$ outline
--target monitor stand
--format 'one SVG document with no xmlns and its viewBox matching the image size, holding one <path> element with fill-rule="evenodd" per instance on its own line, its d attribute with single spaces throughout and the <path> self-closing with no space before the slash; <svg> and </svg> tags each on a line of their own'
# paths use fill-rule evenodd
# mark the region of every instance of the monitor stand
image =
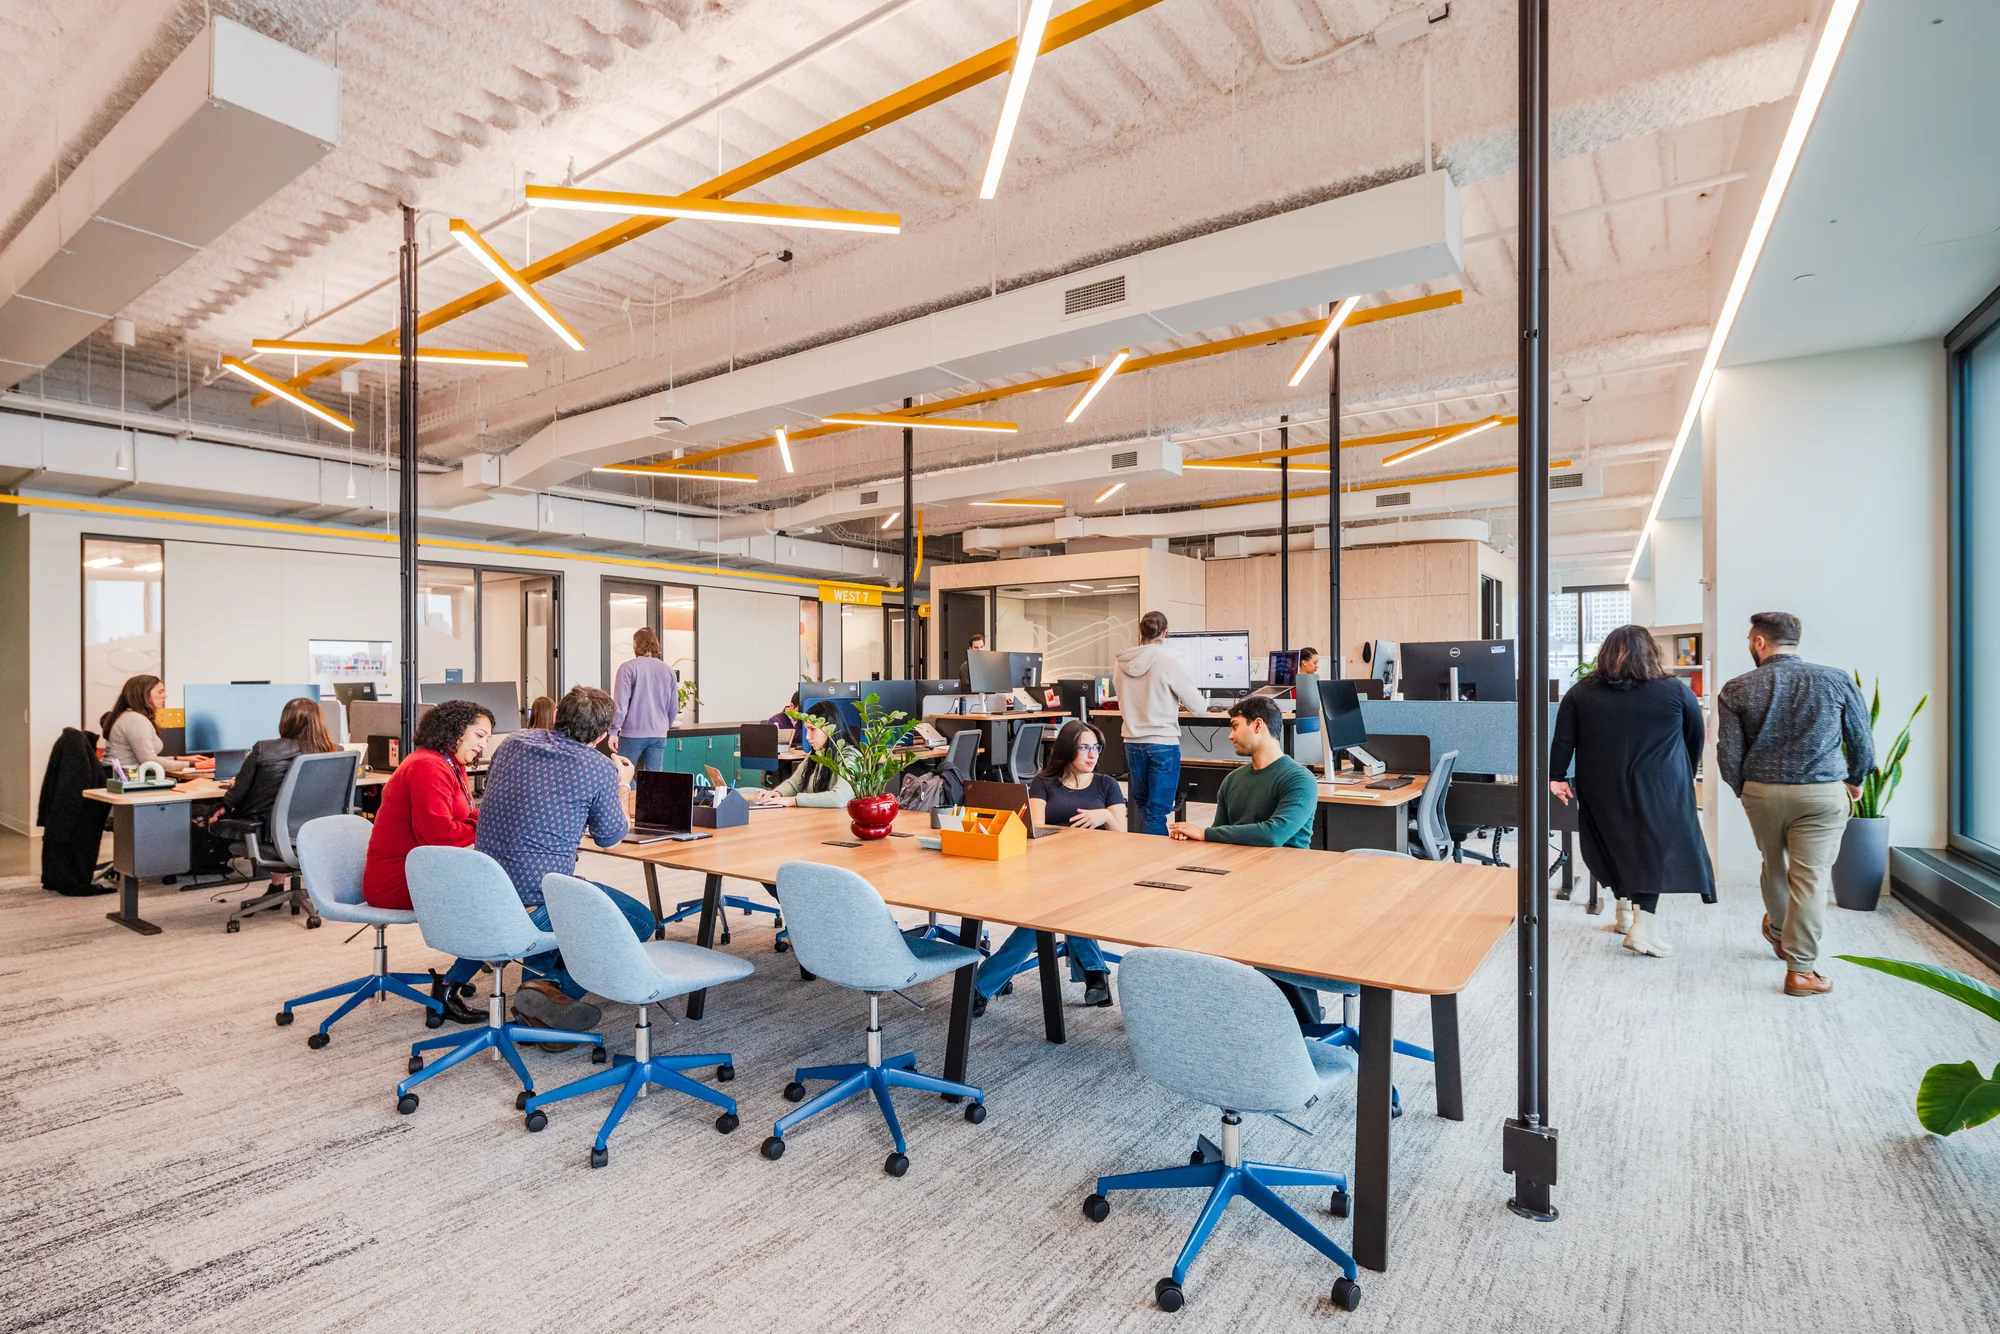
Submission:
<svg viewBox="0 0 2000 1334">
<path fill-rule="evenodd" d="M 1378 776 L 1385 772 L 1386 767 L 1383 762 L 1373 756 L 1359 745 L 1342 748 L 1336 753 L 1336 769 L 1340 755 L 1344 755 L 1357 771 L 1365 775 Z"/>
</svg>

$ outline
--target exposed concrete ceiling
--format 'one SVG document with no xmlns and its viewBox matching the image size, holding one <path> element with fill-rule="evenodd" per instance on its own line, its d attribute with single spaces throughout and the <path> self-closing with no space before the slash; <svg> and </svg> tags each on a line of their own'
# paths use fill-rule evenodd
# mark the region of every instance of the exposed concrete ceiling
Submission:
<svg viewBox="0 0 2000 1334">
<path fill-rule="evenodd" d="M 1513 410 L 1513 0 L 1461 0 L 1421 38 L 1392 48 L 1366 42 L 1306 71 L 1280 69 L 1373 30 L 1405 0 L 1165 0 L 1041 61 L 999 199 L 981 204 L 975 192 L 1002 87 L 996 79 L 794 169 L 746 197 L 901 212 L 898 238 L 677 223 L 540 285 L 586 336 L 587 352 L 564 352 L 518 302 L 501 302 L 449 326 L 449 345 L 519 348 L 534 358 L 527 372 L 425 372 L 424 451 L 435 460 L 511 449 L 550 421 L 1422 170 L 1427 123 L 1437 165 L 1460 186 L 1467 240 L 1463 279 L 1381 294 L 1383 301 L 1458 286 L 1464 305 L 1354 330 L 1342 340 L 1345 437 Z M 757 87 L 592 180 L 602 189 L 681 190 L 1012 35 L 1014 1 L 565 0 L 534 6 L 466 0 L 443 23 L 431 5 L 276 1 L 215 8 L 341 66 L 346 114 L 340 149 L 128 308 L 141 339 L 124 366 L 125 393 L 169 413 L 317 440 L 325 430 L 202 377 L 217 355 L 293 331 L 356 342 L 391 328 L 398 200 L 423 208 L 424 277 L 426 308 L 484 282 L 444 235 L 449 215 L 484 224 L 516 210 L 525 180 L 555 183 L 743 84 Z M 1744 111 L 1790 95 L 1804 60 L 1813 0 L 1599 0 L 1561 10 L 1553 34 L 1555 456 L 1602 468 L 1605 497 L 1555 509 L 1563 549 L 1629 552 L 1709 326 L 1715 228 L 1725 192 L 1762 189 L 1761 179 L 1733 179 Z M 1296 346 L 1219 356 L 1114 382 L 1082 422 L 1066 428 L 1057 394 L 1017 401 L 1023 433 L 1002 443 L 919 435 L 918 469 L 1167 434 L 1198 459 L 1272 446 L 1280 414 L 1294 418 L 1293 444 L 1325 438 L 1324 383 L 1284 388 Z M 199 6 L 154 0 L 25 0 L 17 59 L 30 94 L 0 107 L 0 139 L 25 163 L 87 148 L 85 126 L 114 120 L 199 23 Z M 888 477 L 901 463 L 896 433 L 881 429 L 805 443 L 789 477 L 769 450 L 733 461 L 765 479 L 745 487 L 590 476 L 589 488 L 734 507 L 793 503 L 830 487 Z M 1149 509 L 1263 492 L 1263 476 L 1211 473 L 1129 487 L 1117 506 Z M 115 396 L 117 353 L 100 337 L 25 387 L 50 396 Z M 543 212 L 492 233 L 511 261 L 548 253 L 605 221 Z M 1420 460 L 1420 475 L 1495 467 L 1512 456 L 1513 431 L 1499 428 Z M 383 449 L 384 379 L 374 368 L 353 404 L 363 452 Z M 880 22 L 765 81 L 756 76 L 873 12 Z M 924 516 L 932 532 L 990 523 L 992 511 L 946 508 Z M 1381 449 L 1345 451 L 1348 477 L 1382 477 Z M 1159 340 L 1151 352 L 1244 330 L 1234 327 Z M 1479 510 L 1505 539 L 1506 506 Z M 315 392 L 346 407 L 331 379 Z M 1275 312 L 1266 327 L 1315 312 Z"/>
</svg>

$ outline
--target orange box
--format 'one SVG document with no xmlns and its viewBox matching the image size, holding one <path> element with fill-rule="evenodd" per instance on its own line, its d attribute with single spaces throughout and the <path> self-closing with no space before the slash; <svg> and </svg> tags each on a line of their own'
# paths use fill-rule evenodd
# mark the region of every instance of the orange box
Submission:
<svg viewBox="0 0 2000 1334">
<path fill-rule="evenodd" d="M 943 854 L 995 860 L 1025 855 L 1026 834 L 1018 814 L 1012 811 L 966 808 L 967 817 L 983 827 L 986 832 L 971 830 L 939 830 L 940 849 Z"/>
</svg>

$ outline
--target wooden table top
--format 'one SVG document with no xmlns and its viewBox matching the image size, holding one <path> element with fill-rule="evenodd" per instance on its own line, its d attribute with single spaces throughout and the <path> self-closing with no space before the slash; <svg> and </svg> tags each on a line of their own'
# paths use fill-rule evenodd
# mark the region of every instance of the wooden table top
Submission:
<svg viewBox="0 0 2000 1334">
<path fill-rule="evenodd" d="M 995 713 L 935 713 L 926 715 L 925 721 L 950 720 L 973 721 L 995 721 L 1058 718 L 1065 718 L 1073 716 L 1059 709 L 1043 709 L 1039 710 L 1024 710 Z"/>
<path fill-rule="evenodd" d="M 783 862 L 802 860 L 845 866 L 866 877 L 887 901 L 898 906 L 1135 944 L 1189 949 L 1261 966 L 1422 994 L 1460 992 L 1514 919 L 1515 877 L 1511 870 L 1292 849 L 1247 848 L 1093 830 L 1067 830 L 1031 841 L 1025 856 L 995 861 L 952 857 L 920 847 L 915 837 L 886 839 L 854 848 L 828 846 L 828 840 L 852 840 L 843 811 L 788 809 L 753 816 L 749 823 L 692 843 L 620 844 L 602 853 L 657 865 L 771 883 Z M 896 819 L 899 833 L 929 834 L 929 816 L 905 812 Z M 1189 885 L 1185 891 L 1140 887 L 1138 879 Z M 1180 871 L 1189 864 L 1227 870 L 1228 876 Z"/>
<path fill-rule="evenodd" d="M 176 788 L 128 794 L 113 794 L 104 788 L 86 789 L 81 796 L 113 806 L 132 806 L 220 799 L 227 793 L 228 786 L 206 777 L 185 780 L 187 787 L 185 791 Z M 380 786 L 388 782 L 391 774 L 363 771 L 357 779 L 357 788 Z"/>
</svg>

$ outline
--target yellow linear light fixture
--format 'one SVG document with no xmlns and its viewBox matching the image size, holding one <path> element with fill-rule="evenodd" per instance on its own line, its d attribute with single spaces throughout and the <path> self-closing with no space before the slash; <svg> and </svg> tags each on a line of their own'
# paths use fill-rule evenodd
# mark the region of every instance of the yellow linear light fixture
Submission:
<svg viewBox="0 0 2000 1334">
<path fill-rule="evenodd" d="M 1256 462 L 1286 457 L 1296 458 L 1301 456 L 1328 453 L 1328 442 L 1226 456 L 1211 460 L 1199 461 L 1202 466 Z M 1429 427 L 1342 438 L 1341 445 L 1342 450 L 1364 448 L 1406 441 L 1427 439 L 1436 435 L 1440 428 Z M 1512 425 L 1518 423 L 1518 417 L 1511 414 L 1501 417 L 1499 425 Z"/>
<path fill-rule="evenodd" d="M 1432 439 L 1385 457 L 1381 462 L 1384 467 L 1392 466 L 1439 448 L 1501 425 L 1504 419 L 1499 413 L 1487 418 L 1460 426 L 1447 429 Z"/>
<path fill-rule="evenodd" d="M 1410 478 L 1400 478 L 1343 486 L 1341 494 L 1408 487 L 1433 483 L 1481 479 L 1518 473 L 1518 466 L 1509 465 L 1500 467 Z M 1203 502 L 1196 507 L 1200 509 L 1220 508 L 1276 500 L 1281 497 L 1275 493 Z M 1295 490 L 1290 493 L 1293 500 L 1326 495 L 1330 488 L 1320 487 L 1307 490 Z M 1547 465 L 1551 471 L 1573 466 L 1571 460 L 1556 460 Z"/>
<path fill-rule="evenodd" d="M 1018 424 L 1012 422 L 933 417 L 929 418 L 890 414 L 839 413 L 822 417 L 822 422 L 827 425 L 854 426 L 880 425 L 921 429 L 937 429 L 1010 434 L 1019 432 Z"/>
<path fill-rule="evenodd" d="M 1065 501 L 1055 499 L 1016 498 L 969 502 L 974 506 L 983 507 L 1064 508 Z"/>
<path fill-rule="evenodd" d="M 785 471 L 789 474 L 794 473 L 795 469 L 789 446 L 786 428 L 778 427 L 774 433 Z"/>
<path fill-rule="evenodd" d="M 1130 347 L 1119 350 L 1099 371 L 1084 392 L 1076 401 L 1064 418 L 1066 424 L 1075 422 L 1109 381 L 1130 358 Z"/>
<path fill-rule="evenodd" d="M 592 471 L 673 478 L 753 484 L 762 480 L 757 474 L 679 468 L 661 465 L 627 464 L 600 465 Z"/>
<path fill-rule="evenodd" d="M 1054 0 L 1030 0 L 1020 34 L 1016 41 L 1009 79 L 1004 95 L 980 191 L 981 200 L 994 200 L 1022 108 L 1034 65 L 1042 46 Z"/>
<path fill-rule="evenodd" d="M 1331 313 L 1323 328 L 1296 365 L 1287 382 L 1288 387 L 1297 387 L 1317 360 L 1326 350 L 1338 332 L 1347 322 L 1359 300 L 1360 295 L 1353 295 L 1342 300 Z"/>
<path fill-rule="evenodd" d="M 530 206 L 642 216 L 860 232 L 895 235 L 901 232 L 900 214 L 722 200 L 688 195 L 657 195 L 564 187 L 528 185 L 525 200 Z"/>
<path fill-rule="evenodd" d="M 221 360 L 222 369 L 231 372 L 345 432 L 352 433 L 356 430 L 353 422 L 288 387 L 281 382 L 251 367 L 237 358 L 225 356 Z"/>
<path fill-rule="evenodd" d="M 1093 504 L 1103 504 L 1127 485 L 1122 481 L 1113 484 L 1097 495 L 1094 500 Z"/>
<path fill-rule="evenodd" d="M 1747 233 L 1743 249 L 1718 314 L 1682 420 L 1664 464 L 1626 574 L 1625 582 L 1632 582 L 1680 460 L 1709 393 L 1718 364 L 1775 219 L 1858 10 L 1861 0 L 1833 0 L 1797 95 L 1792 115 L 1780 144 L 1770 176 Z"/>
<path fill-rule="evenodd" d="M 345 344 L 314 340 L 251 339 L 252 353 L 323 356 L 362 361 L 401 361 L 399 348 L 360 344 Z M 530 364 L 526 354 L 498 351 L 434 348 L 420 348 L 415 356 L 418 361 L 444 364 L 525 368 Z"/>
<path fill-rule="evenodd" d="M 1247 461 L 1221 460 L 1189 460 L 1183 462 L 1183 469 L 1224 470 L 1276 473 L 1281 470 L 1278 463 Z M 1332 470 L 1329 464 L 1300 464 L 1294 463 L 1289 466 L 1289 471 L 1295 473 L 1328 473 Z"/>
<path fill-rule="evenodd" d="M 461 219 L 450 219 L 449 230 L 458 243 L 495 277 L 500 284 L 526 304 L 573 351 L 584 351 L 585 343 L 575 329 L 525 281 L 472 226 Z"/>
<path fill-rule="evenodd" d="M 900 516 L 900 510 L 896 510 L 886 517 L 880 526 L 880 530 L 885 530 L 895 523 Z"/>
</svg>

